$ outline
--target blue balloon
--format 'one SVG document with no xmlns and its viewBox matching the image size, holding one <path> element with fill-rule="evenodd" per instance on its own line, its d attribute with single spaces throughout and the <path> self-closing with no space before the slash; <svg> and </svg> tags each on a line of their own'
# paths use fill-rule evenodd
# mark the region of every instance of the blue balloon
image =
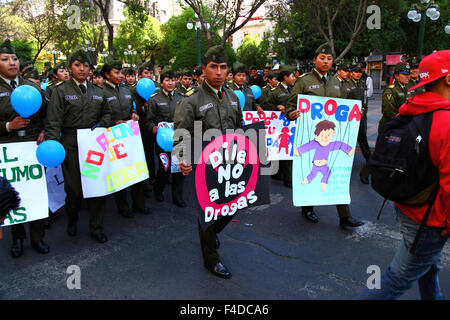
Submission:
<svg viewBox="0 0 450 320">
<path fill-rule="evenodd" d="M 135 111 L 136 109 L 136 105 L 134 100 L 133 102 L 133 107 Z"/>
<path fill-rule="evenodd" d="M 261 88 L 257 85 L 253 85 L 249 88 L 252 90 L 253 95 L 255 99 L 255 100 L 259 98 L 260 97 L 262 92 Z"/>
<path fill-rule="evenodd" d="M 147 78 L 142 78 L 144 79 L 139 80 L 136 86 L 136 89 L 139 95 L 147 101 L 148 101 L 150 97 L 154 94 L 155 90 L 155 85 L 153 81 Z"/>
<path fill-rule="evenodd" d="M 165 151 L 172 151 L 173 147 L 173 138 L 174 130 L 170 128 L 158 128 L 157 133 L 156 140 L 160 148 L 164 150 Z"/>
<path fill-rule="evenodd" d="M 44 82 L 40 84 L 41 89 L 45 91 L 47 86 L 47 84 L 48 83 Z"/>
<path fill-rule="evenodd" d="M 16 88 L 12 93 L 10 99 L 11 104 L 15 111 L 23 118 L 27 118 L 36 113 L 40 108 L 42 104 L 42 97 L 40 93 L 37 89 L 32 86 L 28 85 L 23 85 Z"/>
<path fill-rule="evenodd" d="M 61 164 L 64 160 L 66 155 L 65 149 L 61 143 L 55 140 L 47 140 L 38 145 L 36 152 L 36 156 L 40 164 L 46 167 L 50 167 L 52 168 L 56 167 Z"/>
<path fill-rule="evenodd" d="M 236 95 L 238 97 L 241 108 L 241 110 L 243 110 L 245 105 L 245 97 L 243 93 L 239 90 L 234 90 L 234 92 Z"/>
</svg>

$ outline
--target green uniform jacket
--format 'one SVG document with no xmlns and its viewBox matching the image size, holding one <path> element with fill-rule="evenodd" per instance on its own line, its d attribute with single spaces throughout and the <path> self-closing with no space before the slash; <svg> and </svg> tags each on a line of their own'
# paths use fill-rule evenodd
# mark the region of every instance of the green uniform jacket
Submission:
<svg viewBox="0 0 450 320">
<path fill-rule="evenodd" d="M 36 140 L 40 131 L 43 129 L 45 116 L 47 109 L 47 102 L 41 89 L 37 85 L 30 81 L 26 80 L 20 76 L 18 86 L 27 85 L 33 86 L 35 88 L 41 93 L 42 99 L 42 105 L 38 112 L 28 118 L 31 120 L 29 125 L 23 129 L 7 131 L 6 127 L 6 123 L 11 121 L 20 115 L 14 110 L 10 102 L 10 96 L 13 91 L 12 87 L 1 78 L 0 79 L 0 142 L 4 143 L 7 142 L 16 142 Z"/>
<path fill-rule="evenodd" d="M 118 90 L 110 85 L 109 83 L 105 82 L 103 89 L 103 99 L 107 102 L 108 106 L 111 111 L 111 119 L 110 126 L 114 126 L 116 123 L 116 121 L 123 120 L 130 120 L 132 113 L 136 113 L 133 107 L 132 101 L 132 96 L 129 90 L 124 86 L 118 86 Z"/>
<path fill-rule="evenodd" d="M 418 93 L 426 92 L 425 91 L 425 86 L 423 86 L 416 89 L 409 91 L 409 96 L 412 96 Z M 418 79 L 419 80 L 415 80 L 411 78 L 408 84 L 407 85 L 408 90 L 419 83 L 421 81 Z"/>
<path fill-rule="evenodd" d="M 269 110 L 278 111 L 277 105 L 282 105 L 286 107 L 290 94 L 290 92 L 284 86 L 281 82 L 280 82 L 277 87 L 273 88 L 268 94 L 267 98 L 262 106 L 263 110 Z"/>
<path fill-rule="evenodd" d="M 61 131 L 64 135 L 64 132 L 75 134 L 76 129 L 90 128 L 99 122 L 104 127 L 108 127 L 111 121 L 111 111 L 107 103 L 103 98 L 103 90 L 89 83 L 87 85 L 87 91 L 84 96 L 73 78 L 72 78 L 55 88 L 49 103 L 45 129 L 46 139 L 58 139 Z"/>
<path fill-rule="evenodd" d="M 350 91 L 347 96 L 348 99 L 352 99 L 361 101 L 361 105 L 363 110 L 367 111 L 368 106 L 367 106 L 365 97 L 365 93 L 367 89 L 366 85 L 364 80 L 360 79 L 361 80 L 355 81 L 356 80 L 352 79 L 349 81 L 351 85 Z"/>
<path fill-rule="evenodd" d="M 148 131 L 152 132 L 153 127 L 158 125 L 159 122 L 173 122 L 175 111 L 177 106 L 183 98 L 183 96 L 177 92 L 173 91 L 173 96 L 169 97 L 162 89 L 159 93 L 155 93 L 149 100 L 149 108 L 147 113 L 146 124 Z"/>
<path fill-rule="evenodd" d="M 276 87 L 273 87 L 269 84 L 267 84 L 267 85 L 263 87 L 261 91 L 261 95 L 259 99 L 258 98 L 258 102 L 264 109 L 264 104 L 270 91 Z"/>
<path fill-rule="evenodd" d="M 350 80 L 342 79 L 339 78 L 337 74 L 334 76 L 339 82 L 340 86 L 340 90 L 341 98 L 347 99 L 352 87 Z"/>
<path fill-rule="evenodd" d="M 187 92 L 188 92 L 190 88 L 187 88 L 182 85 L 181 83 L 181 81 L 175 89 L 175 91 L 182 95 L 183 96 L 185 96 Z"/>
<path fill-rule="evenodd" d="M 245 104 L 243 110 L 244 111 L 256 111 L 256 107 L 260 104 L 256 102 L 252 91 L 249 87 L 245 85 L 240 88 L 234 81 L 231 83 L 227 84 L 230 89 L 234 91 L 234 90 L 238 90 L 242 91 L 245 97 Z"/>
<path fill-rule="evenodd" d="M 329 75 L 326 85 L 321 78 L 321 76 L 315 68 L 311 72 L 303 74 L 297 79 L 289 97 L 287 105 L 285 110 L 286 118 L 291 121 L 294 120 L 289 117 L 289 113 L 297 109 L 297 98 L 298 94 L 311 95 L 316 96 L 331 97 L 340 98 L 340 90 L 341 90 L 339 82 L 336 78 Z"/>
<path fill-rule="evenodd" d="M 409 95 L 407 85 L 402 87 L 399 82 L 394 80 L 394 83 L 385 89 L 382 95 L 382 113 L 383 115 L 379 123 L 378 131 L 380 131 L 383 125 L 397 114 L 400 106 L 404 103 Z"/>
</svg>

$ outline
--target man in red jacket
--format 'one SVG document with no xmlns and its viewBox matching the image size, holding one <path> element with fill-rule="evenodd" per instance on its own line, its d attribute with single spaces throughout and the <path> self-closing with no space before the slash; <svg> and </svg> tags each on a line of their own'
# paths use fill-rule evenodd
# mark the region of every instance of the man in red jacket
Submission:
<svg viewBox="0 0 450 320">
<path fill-rule="evenodd" d="M 439 173 L 439 189 L 424 230 L 421 234 L 414 254 L 409 252 L 429 203 L 419 206 L 410 206 L 395 202 L 395 208 L 403 239 L 388 269 L 382 277 L 379 289 L 366 289 L 355 298 L 360 299 L 372 299 L 376 300 L 396 298 L 412 287 L 413 283 L 418 280 L 421 299 L 445 299 L 439 287 L 438 273 L 441 268 L 441 252 L 450 234 L 450 50 L 435 51 L 423 59 L 419 66 L 421 82 L 409 90 L 414 90 L 419 87 L 425 86 L 426 91 L 415 95 L 399 108 L 399 114 L 406 116 L 413 116 L 424 113 L 433 112 L 433 119 L 429 137 L 429 150 L 430 156 Z"/>
</svg>

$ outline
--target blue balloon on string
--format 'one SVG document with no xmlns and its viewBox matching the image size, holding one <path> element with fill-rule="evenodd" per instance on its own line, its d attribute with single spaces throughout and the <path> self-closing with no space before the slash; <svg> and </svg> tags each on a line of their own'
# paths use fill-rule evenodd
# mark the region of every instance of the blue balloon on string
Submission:
<svg viewBox="0 0 450 320">
<path fill-rule="evenodd" d="M 257 85 L 253 85 L 249 88 L 252 90 L 253 95 L 255 99 L 256 100 L 260 97 L 262 92 L 261 88 Z"/>
<path fill-rule="evenodd" d="M 47 83 L 46 82 L 42 82 L 40 85 L 41 89 L 45 91 L 46 91 L 47 85 Z"/>
<path fill-rule="evenodd" d="M 144 79 L 139 80 L 136 86 L 136 89 L 139 95 L 147 101 L 148 101 L 150 97 L 154 94 L 155 90 L 155 85 L 153 81 L 147 78 L 142 78 Z"/>
<path fill-rule="evenodd" d="M 36 113 L 40 108 L 42 104 L 42 97 L 40 92 L 34 87 L 30 85 L 22 85 L 13 90 L 10 99 L 11 104 L 14 110 L 23 118 L 27 118 Z"/>
<path fill-rule="evenodd" d="M 134 100 L 133 102 L 133 107 L 135 111 L 136 109 L 136 104 Z"/>
<path fill-rule="evenodd" d="M 36 156 L 39 163 L 46 167 L 54 168 L 60 165 L 64 161 L 66 154 L 65 150 L 62 144 L 55 140 L 47 140 L 38 145 L 36 152 Z"/>
<path fill-rule="evenodd" d="M 236 95 L 238 97 L 241 109 L 242 110 L 244 109 L 245 103 L 245 98 L 244 93 L 239 90 L 234 90 L 234 92 Z"/>
<path fill-rule="evenodd" d="M 160 148 L 164 150 L 165 151 L 172 151 L 173 147 L 173 140 L 174 130 L 170 128 L 159 128 L 157 131 L 156 140 Z"/>
</svg>

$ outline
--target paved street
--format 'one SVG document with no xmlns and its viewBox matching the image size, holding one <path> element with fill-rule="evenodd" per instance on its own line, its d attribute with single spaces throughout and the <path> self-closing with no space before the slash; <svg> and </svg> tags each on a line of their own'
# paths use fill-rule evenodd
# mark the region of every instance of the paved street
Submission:
<svg viewBox="0 0 450 320">
<path fill-rule="evenodd" d="M 11 239 L 9 227 L 4 229 L 4 239 L 0 241 L 0 299 L 243 299 L 350 299 L 363 289 L 369 276 L 366 272 L 368 265 L 378 265 L 384 273 L 401 239 L 394 217 L 391 203 L 386 206 L 380 220 L 375 220 L 383 199 L 368 186 L 359 182 L 359 170 L 363 164 L 362 153 L 356 153 L 351 185 L 351 211 L 354 216 L 365 221 L 365 225 L 353 231 L 339 229 L 337 212 L 334 206 L 316 207 L 320 221 L 314 225 L 301 217 L 298 208 L 293 207 L 291 192 L 278 181 L 271 182 L 271 205 L 250 209 L 234 218 L 238 222 L 231 222 L 219 236 L 221 241 L 220 253 L 224 263 L 234 275 L 230 280 L 217 279 L 203 267 L 197 232 L 197 219 L 192 205 L 185 209 L 178 209 L 169 202 L 158 203 L 152 198 L 147 201 L 154 212 L 150 217 L 140 215 L 128 220 L 117 215 L 112 197 L 108 201 L 105 217 L 105 232 L 110 240 L 105 244 L 97 244 L 89 236 L 86 203 L 81 214 L 77 237 L 71 238 L 65 233 L 66 220 L 64 208 L 53 217 L 53 227 L 47 231 L 46 240 L 52 248 L 48 255 L 41 255 L 30 248 L 29 241 L 25 241 L 23 257 L 13 260 L 9 254 Z M 374 144 L 381 100 L 381 95 L 376 93 L 369 106 L 369 135 Z M 445 294 L 450 295 L 450 249 L 447 244 L 443 252 L 443 269 L 440 274 L 441 286 Z M 66 270 L 72 264 L 81 268 L 81 289 L 68 290 L 66 283 L 68 276 Z M 416 284 L 402 299 L 419 299 L 418 289 Z M 193 194 L 186 190 L 186 201 L 193 201 Z"/>
</svg>

